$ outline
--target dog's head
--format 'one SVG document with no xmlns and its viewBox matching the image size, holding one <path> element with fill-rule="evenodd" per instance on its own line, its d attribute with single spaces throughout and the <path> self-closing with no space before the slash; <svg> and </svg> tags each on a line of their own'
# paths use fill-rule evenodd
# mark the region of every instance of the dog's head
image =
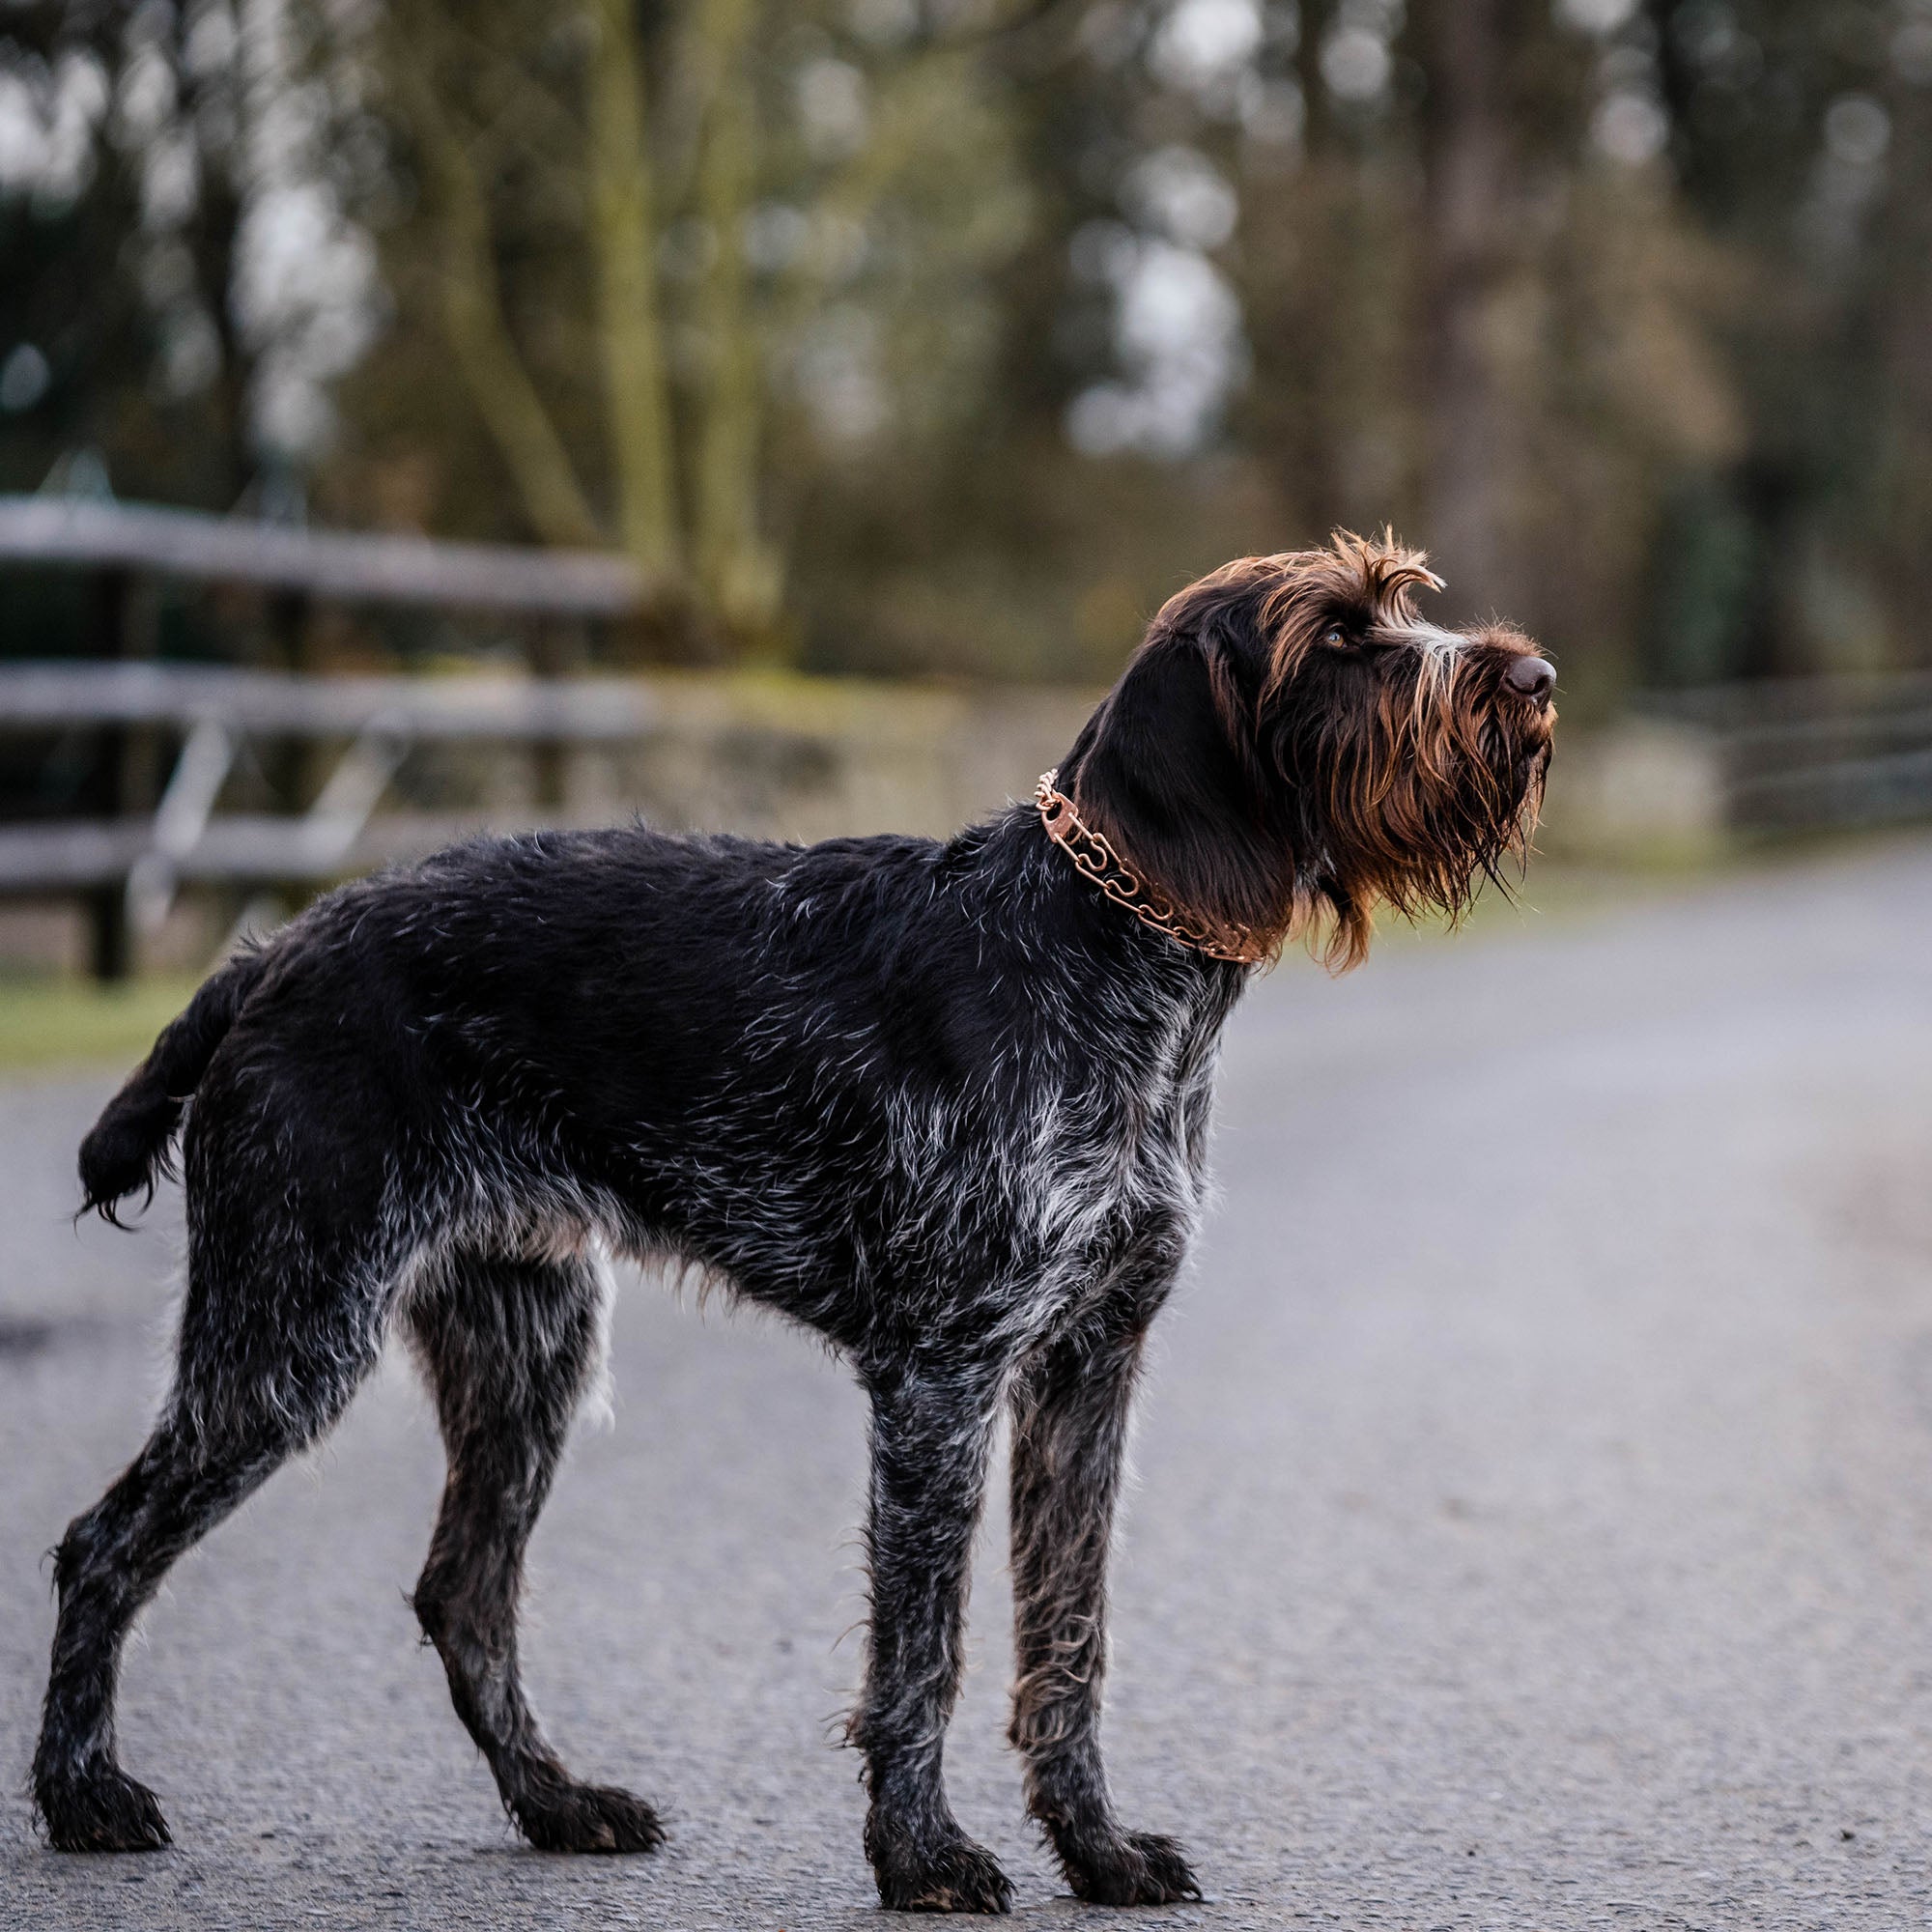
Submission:
<svg viewBox="0 0 1932 1932">
<path fill-rule="evenodd" d="M 1354 965 L 1366 952 L 1378 901 L 1407 915 L 1434 908 L 1460 915 L 1483 879 L 1527 855 L 1550 751 L 1554 671 L 1526 638 L 1502 623 L 1454 633 L 1428 624 L 1414 607 L 1414 590 L 1440 587 L 1420 552 L 1340 533 L 1323 549 L 1239 559 L 1188 586 L 1164 605 L 1119 683 L 1083 731 L 1059 777 L 1082 815 L 1143 878 L 1212 933 L 1275 951 L 1290 935 L 1331 920 L 1324 952 L 1333 966 Z"/>
</svg>

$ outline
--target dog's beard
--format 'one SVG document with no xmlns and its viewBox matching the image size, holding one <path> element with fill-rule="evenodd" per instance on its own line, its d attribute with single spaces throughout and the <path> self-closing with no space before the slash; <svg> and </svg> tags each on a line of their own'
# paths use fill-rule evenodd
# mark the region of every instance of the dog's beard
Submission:
<svg viewBox="0 0 1932 1932">
<path fill-rule="evenodd" d="M 1303 798 L 1320 826 L 1313 877 L 1303 881 L 1304 925 L 1325 927 L 1324 957 L 1337 970 L 1357 964 L 1368 950 L 1378 904 L 1410 920 L 1434 914 L 1460 922 L 1486 882 L 1509 894 L 1522 875 L 1541 808 L 1554 712 L 1515 717 L 1452 662 L 1425 661 L 1410 682 L 1382 686 L 1372 710 L 1353 733 L 1327 732 L 1319 756 L 1301 765 L 1326 775 L 1315 796 Z"/>
</svg>

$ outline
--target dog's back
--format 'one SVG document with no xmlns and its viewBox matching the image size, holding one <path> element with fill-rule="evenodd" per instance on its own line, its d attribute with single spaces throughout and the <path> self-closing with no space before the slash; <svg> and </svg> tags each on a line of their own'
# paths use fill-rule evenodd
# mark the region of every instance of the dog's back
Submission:
<svg viewBox="0 0 1932 1932">
<path fill-rule="evenodd" d="M 514 1068 L 541 1067 L 605 1127 L 619 1129 L 644 1091 L 666 1103 L 694 1091 L 713 1055 L 738 1041 L 769 1004 L 772 968 L 800 967 L 823 944 L 841 949 L 850 979 L 864 978 L 864 944 L 842 935 L 837 901 L 903 902 L 905 874 L 932 866 L 932 841 L 886 837 L 805 848 L 727 838 L 677 837 L 633 828 L 476 840 L 330 894 L 271 938 L 236 954 L 210 978 L 108 1105 L 79 1150 L 84 1208 L 115 1220 L 121 1203 L 170 1170 L 173 1142 L 192 1097 L 246 1009 L 249 1022 L 235 1049 L 288 1069 L 311 1042 L 334 1086 L 357 1066 L 391 1097 L 427 1080 L 434 1113 L 452 1065 L 463 1065 L 488 1088 L 514 1082 Z"/>
</svg>

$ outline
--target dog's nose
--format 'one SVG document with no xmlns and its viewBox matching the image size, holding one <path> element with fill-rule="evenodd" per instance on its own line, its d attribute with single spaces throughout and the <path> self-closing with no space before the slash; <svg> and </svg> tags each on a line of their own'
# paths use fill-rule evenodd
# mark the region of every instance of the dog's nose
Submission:
<svg viewBox="0 0 1932 1932">
<path fill-rule="evenodd" d="M 1535 702 L 1541 703 L 1547 700 L 1554 686 L 1556 675 L 1554 667 L 1539 656 L 1524 656 L 1514 659 L 1507 673 L 1507 682 L 1514 691 Z"/>
</svg>

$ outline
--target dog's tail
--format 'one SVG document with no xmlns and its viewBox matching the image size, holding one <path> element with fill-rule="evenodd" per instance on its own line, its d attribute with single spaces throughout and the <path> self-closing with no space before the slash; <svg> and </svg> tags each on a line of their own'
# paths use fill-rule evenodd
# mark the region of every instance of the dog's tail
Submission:
<svg viewBox="0 0 1932 1932">
<path fill-rule="evenodd" d="M 81 1144 L 78 1164 L 84 1198 L 81 1214 L 93 1211 L 119 1227 L 118 1205 L 139 1187 L 147 1190 L 143 1208 L 152 1200 L 159 1175 L 170 1172 L 171 1147 L 185 1105 L 247 998 L 267 969 L 268 953 L 253 949 L 238 953 L 203 984 L 185 1010 L 161 1032 L 146 1061 L 128 1077 Z"/>
</svg>

